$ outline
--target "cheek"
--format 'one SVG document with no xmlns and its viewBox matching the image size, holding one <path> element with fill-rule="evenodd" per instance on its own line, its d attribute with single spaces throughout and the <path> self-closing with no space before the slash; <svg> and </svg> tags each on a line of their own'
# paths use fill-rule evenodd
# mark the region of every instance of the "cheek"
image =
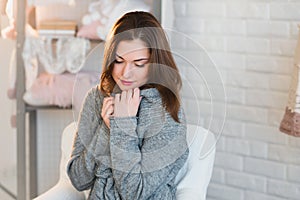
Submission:
<svg viewBox="0 0 300 200">
<path fill-rule="evenodd" d="M 144 68 L 146 69 L 143 69 L 139 72 L 140 78 L 146 81 L 148 80 L 148 68 Z"/>
<path fill-rule="evenodd" d="M 117 77 L 121 76 L 120 75 L 120 71 L 119 68 L 114 66 L 112 72 L 112 76 L 116 82 Z"/>
</svg>

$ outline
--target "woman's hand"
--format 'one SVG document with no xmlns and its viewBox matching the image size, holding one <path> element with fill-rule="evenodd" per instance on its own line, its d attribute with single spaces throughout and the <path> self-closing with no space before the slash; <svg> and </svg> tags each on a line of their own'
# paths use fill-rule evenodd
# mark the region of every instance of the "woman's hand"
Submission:
<svg viewBox="0 0 300 200">
<path fill-rule="evenodd" d="M 101 116 L 103 119 L 103 120 L 108 128 L 110 128 L 110 124 L 109 117 L 111 117 L 113 115 L 114 111 L 114 97 L 105 97 L 103 101 L 102 111 L 101 112 Z"/>
<path fill-rule="evenodd" d="M 120 94 L 116 94 L 114 100 L 114 117 L 132 117 L 137 115 L 137 113 L 141 99 L 140 95 L 140 91 L 139 88 L 135 88 L 127 91 L 122 91 L 122 93 Z"/>
</svg>

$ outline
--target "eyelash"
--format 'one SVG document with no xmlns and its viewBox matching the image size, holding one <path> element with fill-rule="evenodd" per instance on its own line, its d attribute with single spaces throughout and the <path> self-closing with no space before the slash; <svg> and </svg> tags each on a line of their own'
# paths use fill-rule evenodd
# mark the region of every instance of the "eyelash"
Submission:
<svg viewBox="0 0 300 200">
<path fill-rule="evenodd" d="M 121 61 L 115 60 L 116 65 L 117 64 L 120 64 L 124 62 L 125 61 Z M 145 65 L 146 64 L 139 65 L 135 64 L 136 67 L 144 67 Z"/>
<path fill-rule="evenodd" d="M 124 62 L 125 61 L 119 61 L 115 60 L 116 65 L 117 64 L 120 64 Z"/>
<path fill-rule="evenodd" d="M 136 64 L 134 65 L 141 68 L 145 66 L 145 64 L 139 65 Z"/>
</svg>

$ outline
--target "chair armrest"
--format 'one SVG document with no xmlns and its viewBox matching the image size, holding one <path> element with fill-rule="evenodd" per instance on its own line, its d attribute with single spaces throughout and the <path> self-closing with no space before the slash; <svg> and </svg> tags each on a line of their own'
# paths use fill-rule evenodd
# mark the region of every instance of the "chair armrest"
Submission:
<svg viewBox="0 0 300 200">
<path fill-rule="evenodd" d="M 65 128 L 62 134 L 61 150 L 60 171 L 60 175 L 58 183 L 51 188 L 49 190 L 35 198 L 34 200 L 85 200 L 86 198 L 85 194 L 84 192 L 80 192 L 75 189 L 71 183 L 67 175 L 66 169 L 67 163 L 70 157 L 72 149 L 72 145 L 75 133 L 76 133 L 76 124 L 73 122 Z"/>
<path fill-rule="evenodd" d="M 188 140 L 189 148 L 190 152 L 186 163 L 179 173 L 179 177 L 177 177 L 177 181 L 179 182 L 177 186 L 176 199 L 179 200 L 205 200 L 206 198 L 207 190 L 212 174 L 216 151 L 215 146 L 216 142 L 214 134 L 205 129 L 198 127 L 194 127 L 188 126 Z"/>
<path fill-rule="evenodd" d="M 66 182 L 62 181 L 58 183 L 50 189 L 44 193 L 33 199 L 34 200 L 84 200 L 86 199 L 84 193 L 78 191 L 71 185 L 73 184 Z"/>
<path fill-rule="evenodd" d="M 207 190 L 212 174 L 215 155 L 215 148 L 213 151 L 204 158 L 199 159 L 194 161 L 192 165 L 193 166 L 188 167 L 188 170 L 185 176 L 180 182 L 177 187 L 177 189 L 176 196 L 177 200 L 205 200 L 206 198 Z"/>
</svg>

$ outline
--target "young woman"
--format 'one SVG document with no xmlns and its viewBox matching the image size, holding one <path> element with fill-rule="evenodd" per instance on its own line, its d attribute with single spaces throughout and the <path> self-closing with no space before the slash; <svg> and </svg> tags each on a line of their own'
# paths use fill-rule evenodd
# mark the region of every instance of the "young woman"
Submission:
<svg viewBox="0 0 300 200">
<path fill-rule="evenodd" d="M 175 199 L 176 187 L 175 178 L 188 156 L 188 149 L 186 139 L 186 127 L 184 114 L 180 104 L 179 93 L 181 81 L 176 65 L 172 56 L 168 42 L 161 26 L 154 16 L 146 12 L 131 12 L 126 14 L 117 21 L 112 30 L 106 44 L 100 85 L 90 90 L 86 97 L 81 111 L 72 154 L 67 170 L 69 176 L 74 187 L 80 191 L 90 189 L 89 199 L 126 199 L 130 200 L 139 199 L 167 200 Z"/>
</svg>

